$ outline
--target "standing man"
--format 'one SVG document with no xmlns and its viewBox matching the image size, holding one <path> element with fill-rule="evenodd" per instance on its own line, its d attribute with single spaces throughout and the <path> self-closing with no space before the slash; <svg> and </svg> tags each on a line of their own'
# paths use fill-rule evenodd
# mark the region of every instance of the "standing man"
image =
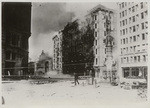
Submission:
<svg viewBox="0 0 150 108">
<path fill-rule="evenodd" d="M 75 86 L 77 82 L 79 85 L 78 78 L 78 74 L 76 73 L 74 73 L 75 82 Z"/>
<path fill-rule="evenodd" d="M 93 68 L 92 69 L 92 74 L 91 72 L 92 82 L 92 86 L 94 83 L 95 72 Z"/>
</svg>

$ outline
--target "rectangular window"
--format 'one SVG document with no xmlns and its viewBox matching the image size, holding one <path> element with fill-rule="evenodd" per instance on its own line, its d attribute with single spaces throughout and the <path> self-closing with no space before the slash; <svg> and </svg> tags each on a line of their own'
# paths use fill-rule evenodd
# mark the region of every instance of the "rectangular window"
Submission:
<svg viewBox="0 0 150 108">
<path fill-rule="evenodd" d="M 122 4 L 122 8 L 124 8 L 124 1 Z"/>
<path fill-rule="evenodd" d="M 122 37 L 122 30 L 120 30 L 120 34 Z"/>
<path fill-rule="evenodd" d="M 142 40 L 145 40 L 145 33 L 142 33 Z"/>
<path fill-rule="evenodd" d="M 95 28 L 97 28 L 97 24 L 95 24 Z"/>
<path fill-rule="evenodd" d="M 137 35 L 137 39 L 139 42 L 140 35 Z"/>
<path fill-rule="evenodd" d="M 143 56 L 143 60 L 145 63 L 146 59 L 146 56 L 144 54 Z"/>
<path fill-rule="evenodd" d="M 98 61 L 96 57 L 96 59 L 96 66 Z"/>
<path fill-rule="evenodd" d="M 134 23 L 135 21 L 135 16 L 132 17 L 133 21 Z"/>
<path fill-rule="evenodd" d="M 127 19 L 125 19 L 126 24 L 127 26 Z"/>
<path fill-rule="evenodd" d="M 136 46 L 133 46 L 133 49 L 135 53 L 136 51 Z"/>
<path fill-rule="evenodd" d="M 125 44 L 125 39 L 123 39 L 123 44 Z"/>
<path fill-rule="evenodd" d="M 130 58 L 130 61 L 132 64 L 133 60 L 132 55 Z"/>
<path fill-rule="evenodd" d="M 16 53 L 12 53 L 12 60 L 15 60 L 16 58 Z"/>
<path fill-rule="evenodd" d="M 135 26 L 133 26 L 133 32 L 137 31 L 136 30 Z"/>
<path fill-rule="evenodd" d="M 132 12 L 135 12 L 135 7 L 133 6 L 132 8 Z"/>
<path fill-rule="evenodd" d="M 122 17 L 120 12 L 120 19 Z"/>
<path fill-rule="evenodd" d="M 148 22 L 146 20 L 145 25 L 146 30 L 148 27 Z"/>
<path fill-rule="evenodd" d="M 95 20 L 97 20 L 97 15 L 95 15 Z"/>
<path fill-rule="evenodd" d="M 122 17 L 124 17 L 124 10 L 122 13 Z"/>
<path fill-rule="evenodd" d="M 126 47 L 126 53 L 128 53 L 128 47 Z"/>
<path fill-rule="evenodd" d="M 95 37 L 97 37 L 97 32 L 95 32 Z"/>
<path fill-rule="evenodd" d="M 129 61 L 128 56 L 127 58 L 127 64 Z"/>
<path fill-rule="evenodd" d="M 120 28 L 122 25 L 122 21 L 120 21 Z"/>
<path fill-rule="evenodd" d="M 97 40 L 95 40 L 95 44 L 97 45 Z"/>
<path fill-rule="evenodd" d="M 106 36 L 106 31 L 104 31 L 104 36 Z"/>
<path fill-rule="evenodd" d="M 120 10 L 121 8 L 121 4 L 119 4 Z"/>
<path fill-rule="evenodd" d="M 132 41 L 132 37 L 130 37 L 130 44 Z"/>
<path fill-rule="evenodd" d="M 133 52 L 132 45 L 130 48 L 130 52 Z"/>
<path fill-rule="evenodd" d="M 126 42 L 128 45 L 128 38 L 126 38 Z"/>
<path fill-rule="evenodd" d="M 96 55 L 97 53 L 97 48 L 96 50 Z"/>
<path fill-rule="evenodd" d="M 139 28 L 139 24 L 136 25 L 136 29 L 138 32 Z"/>
<path fill-rule="evenodd" d="M 138 3 L 136 6 L 136 11 L 138 11 Z"/>
<path fill-rule="evenodd" d="M 121 50 L 121 54 L 123 54 L 122 51 L 122 47 Z"/>
<path fill-rule="evenodd" d="M 133 36 L 133 40 L 135 43 L 136 39 L 136 36 Z"/>
<path fill-rule="evenodd" d="M 121 58 L 121 63 L 123 63 L 123 58 Z"/>
<path fill-rule="evenodd" d="M 129 15 L 131 12 L 131 8 L 129 8 Z"/>
<path fill-rule="evenodd" d="M 131 18 L 130 16 L 129 20 L 129 24 L 130 24 L 132 19 Z"/>
<path fill-rule="evenodd" d="M 137 14 L 136 16 L 136 20 L 137 22 L 139 18 L 139 14 Z"/>
<path fill-rule="evenodd" d="M 143 7 L 143 2 L 141 2 L 141 9 L 143 9 L 144 5 Z"/>
<path fill-rule="evenodd" d="M 132 31 L 132 27 L 130 27 L 130 34 Z"/>
<path fill-rule="evenodd" d="M 122 24 L 123 22 L 123 27 L 125 25 L 125 21 L 123 19 Z"/>
<path fill-rule="evenodd" d="M 137 58 L 138 57 L 134 56 L 134 62 L 137 62 Z"/>
<path fill-rule="evenodd" d="M 144 29 L 144 23 L 141 23 L 142 29 Z"/>
<path fill-rule="evenodd" d="M 123 35 L 125 35 L 125 29 L 123 29 Z"/>
<path fill-rule="evenodd" d="M 128 32 L 128 28 L 126 28 L 126 35 Z"/>
<path fill-rule="evenodd" d="M 127 14 L 127 10 L 125 10 L 125 17 Z"/>
<path fill-rule="evenodd" d="M 125 6 L 127 6 L 127 2 L 125 2 Z"/>
<path fill-rule="evenodd" d="M 138 56 L 138 62 L 140 62 L 140 56 Z"/>
<path fill-rule="evenodd" d="M 142 11 L 141 15 L 141 19 L 144 19 L 144 13 Z"/>
<path fill-rule="evenodd" d="M 148 14 L 147 9 L 145 12 L 145 18 Z"/>
<path fill-rule="evenodd" d="M 11 53 L 12 52 L 8 51 L 6 53 L 6 60 L 11 60 L 12 56 L 11 58 Z"/>
</svg>

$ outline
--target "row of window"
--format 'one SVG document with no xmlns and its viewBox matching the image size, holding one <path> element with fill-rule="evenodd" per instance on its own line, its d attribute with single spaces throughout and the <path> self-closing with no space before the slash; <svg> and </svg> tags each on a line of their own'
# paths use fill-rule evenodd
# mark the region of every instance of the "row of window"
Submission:
<svg viewBox="0 0 150 108">
<path fill-rule="evenodd" d="M 148 58 L 147 59 L 147 55 L 140 55 L 136 56 L 124 57 L 121 58 L 121 63 L 131 63 L 142 62 L 146 62 Z"/>
<path fill-rule="evenodd" d="M 6 60 L 16 60 L 16 58 L 20 58 L 21 60 L 21 55 L 18 54 L 10 51 L 6 51 Z"/>
<path fill-rule="evenodd" d="M 129 17 L 129 19 L 125 19 L 121 21 L 120 22 L 120 27 L 125 26 L 125 25 L 133 23 L 139 21 L 139 14 L 134 15 L 136 16 Z M 140 13 L 141 19 L 142 19 L 146 18 L 148 14 L 147 10 L 143 12 L 141 12 L 141 15 Z"/>
<path fill-rule="evenodd" d="M 140 37 L 140 34 L 132 36 L 128 37 L 130 38 L 125 38 L 121 39 L 121 44 L 126 44 L 134 42 L 137 42 L 142 40 L 146 40 L 148 35 L 148 32 L 144 32 L 146 33 L 142 33 Z"/>
<path fill-rule="evenodd" d="M 129 11 L 135 12 L 135 10 L 139 9 L 137 8 L 143 9 L 144 7 L 144 2 L 141 2 L 141 3 L 134 6 L 130 8 L 129 7 Z M 127 6 L 127 2 L 122 2 L 124 3 L 119 4 L 119 8 L 122 9 L 126 7 Z M 128 6 L 129 5 L 132 3 L 130 2 L 128 2 Z M 133 1 L 132 4 L 134 4 L 135 4 Z M 147 4 L 146 2 L 145 4 Z"/>
<path fill-rule="evenodd" d="M 145 46 L 149 44 L 142 44 L 142 46 L 138 45 L 128 47 L 122 48 L 121 49 L 121 54 L 125 54 L 134 53 L 141 52 L 145 52 L 147 48 Z"/>
<path fill-rule="evenodd" d="M 120 36 L 125 35 L 129 33 L 133 33 L 138 31 L 141 30 L 149 28 L 148 27 L 148 22 L 147 21 L 142 23 L 141 22 L 141 27 L 139 24 L 132 26 L 131 27 L 120 30 Z M 128 29 L 129 29 L 129 30 L 128 31 Z"/>
<path fill-rule="evenodd" d="M 95 38 L 96 37 L 98 37 L 98 32 L 96 30 L 94 33 Z M 107 34 L 106 30 L 105 32 L 104 30 L 104 36 L 108 35 Z"/>
</svg>

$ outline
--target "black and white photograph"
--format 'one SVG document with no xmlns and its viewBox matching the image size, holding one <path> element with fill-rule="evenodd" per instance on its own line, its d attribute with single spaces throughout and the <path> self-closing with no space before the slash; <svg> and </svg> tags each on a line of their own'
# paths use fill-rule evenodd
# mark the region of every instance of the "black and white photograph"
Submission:
<svg viewBox="0 0 150 108">
<path fill-rule="evenodd" d="M 77 1 L 72 2 L 66 1 L 38 1 L 40 2 L 34 1 L 2 1 L 1 4 L 1 93 L 1 104 L 2 108 L 53 108 L 57 107 L 62 108 L 75 108 L 84 107 L 88 108 L 95 107 L 109 108 L 115 106 L 114 108 L 129 108 L 127 107 L 136 108 L 148 108 L 149 104 L 148 87 L 149 86 L 148 81 L 148 63 L 149 59 L 148 54 L 148 39 L 148 33 L 149 29 L 148 26 L 149 1 L 113 1 L 109 2 L 104 1 L 88 2 Z"/>
</svg>

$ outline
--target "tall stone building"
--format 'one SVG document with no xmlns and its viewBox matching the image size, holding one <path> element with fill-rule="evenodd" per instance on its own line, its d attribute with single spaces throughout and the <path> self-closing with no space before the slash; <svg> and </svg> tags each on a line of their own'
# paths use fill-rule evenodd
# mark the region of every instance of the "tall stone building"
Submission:
<svg viewBox="0 0 150 108">
<path fill-rule="evenodd" d="M 117 2 L 119 12 L 118 13 L 118 28 L 119 44 L 119 48 L 120 60 L 119 66 L 120 78 L 121 82 L 137 81 L 145 81 L 145 78 L 147 78 L 148 58 L 148 15 L 148 6 L 147 2 L 119 2 L 118 4 Z"/>
<path fill-rule="evenodd" d="M 110 35 L 115 38 L 116 34 L 116 15 L 114 10 L 107 8 L 104 6 L 100 4 L 99 5 L 90 10 L 88 15 L 86 16 L 89 21 L 93 27 L 94 29 L 94 38 L 95 36 L 94 43 L 94 53 L 95 57 L 94 62 L 94 66 L 93 66 L 95 70 L 96 77 L 107 80 L 110 75 L 109 74 L 107 70 L 107 60 L 109 55 L 110 57 L 110 52 L 109 54 L 106 45 L 106 38 L 109 33 L 108 32 L 108 26 L 110 29 Z M 112 68 L 115 70 L 112 70 L 116 72 L 116 68 Z M 113 52 L 111 52 L 112 57 L 113 56 Z M 108 22 L 109 20 L 109 24 Z M 113 60 L 112 61 L 113 63 Z"/>
<path fill-rule="evenodd" d="M 53 50 L 54 48 L 53 55 L 54 53 L 53 58 L 53 70 L 57 71 L 58 73 L 62 73 L 62 32 L 60 31 L 59 30 L 58 34 L 53 37 L 54 46 Z"/>
<path fill-rule="evenodd" d="M 27 2 L 22 3 L 16 2 L 3 2 L 2 5 L 2 75 L 27 75 L 28 73 L 28 44 L 28 40 L 31 35 L 31 3 Z"/>
</svg>

